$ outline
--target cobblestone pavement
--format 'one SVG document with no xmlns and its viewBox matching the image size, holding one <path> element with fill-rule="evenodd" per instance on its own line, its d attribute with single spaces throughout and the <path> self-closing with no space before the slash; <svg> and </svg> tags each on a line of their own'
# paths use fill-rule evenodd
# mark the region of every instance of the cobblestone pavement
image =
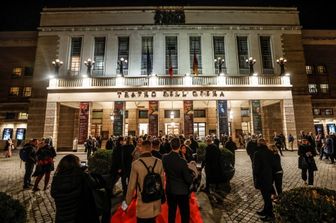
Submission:
<svg viewBox="0 0 336 223">
<path fill-rule="evenodd" d="M 205 223 L 222 222 L 260 222 L 259 217 L 254 213 L 262 207 L 262 199 L 259 191 L 253 188 L 251 164 L 250 160 L 245 151 L 238 151 L 236 154 L 236 172 L 234 177 L 231 182 L 232 191 L 228 195 L 218 194 L 214 194 L 209 197 L 205 194 L 201 192 L 197 194 L 198 199 L 202 215 Z M 24 171 L 24 162 L 20 167 L 20 160 L 17 154 L 10 158 L 4 158 L 3 154 L 0 154 L 0 191 L 7 193 L 16 199 L 19 199 L 26 207 L 28 211 L 28 222 L 36 222 L 40 223 L 49 222 L 53 222 L 55 214 L 55 206 L 48 190 L 34 193 L 30 190 L 22 190 L 22 182 Z M 285 191 L 295 187 L 302 186 L 299 169 L 297 167 L 297 152 L 285 152 L 282 158 L 282 164 L 284 171 L 283 187 Z M 327 161 L 321 161 L 316 159 L 319 171 L 315 173 L 315 186 L 325 187 L 331 189 L 336 189 L 336 165 L 329 164 Z M 85 159 L 85 153 L 76 153 L 81 159 Z M 55 165 L 65 154 L 58 154 Z M 44 182 L 42 181 L 39 186 L 42 188 Z"/>
</svg>

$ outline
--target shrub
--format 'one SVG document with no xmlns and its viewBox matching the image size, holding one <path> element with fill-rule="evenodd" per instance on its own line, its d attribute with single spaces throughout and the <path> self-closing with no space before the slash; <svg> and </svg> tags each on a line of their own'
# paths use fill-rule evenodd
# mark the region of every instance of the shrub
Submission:
<svg viewBox="0 0 336 223">
<path fill-rule="evenodd" d="M 19 201 L 12 198 L 8 195 L 2 192 L 0 192 L 0 222 L 13 223 L 25 223 L 27 219 L 27 214 L 25 208 Z"/>
<path fill-rule="evenodd" d="M 109 174 L 110 168 L 111 170 L 112 158 L 112 150 L 100 149 L 98 149 L 93 155 L 93 156 L 89 158 L 88 163 L 88 167 L 90 172 L 98 174 L 103 175 Z"/>
<path fill-rule="evenodd" d="M 207 144 L 203 142 L 199 142 L 198 144 L 198 148 L 196 152 L 197 154 L 197 161 L 199 162 L 203 162 L 205 158 L 205 156 Z"/>
<path fill-rule="evenodd" d="M 300 223 L 307 223 L 305 222 L 315 223 L 322 222 L 327 223 L 336 222 L 336 191 L 323 188 L 311 187 L 303 187 L 299 188 L 295 188 L 291 190 L 285 192 L 280 196 L 278 205 L 275 206 L 275 210 L 277 218 L 277 222 Z"/>
</svg>

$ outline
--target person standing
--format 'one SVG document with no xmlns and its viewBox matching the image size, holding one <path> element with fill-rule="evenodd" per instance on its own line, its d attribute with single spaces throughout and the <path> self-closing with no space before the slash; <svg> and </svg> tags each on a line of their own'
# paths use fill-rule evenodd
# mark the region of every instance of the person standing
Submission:
<svg viewBox="0 0 336 223">
<path fill-rule="evenodd" d="M 273 187 L 273 159 L 274 155 L 268 148 L 264 139 L 260 138 L 258 141 L 258 145 L 259 149 L 254 155 L 253 168 L 254 182 L 255 188 L 260 190 L 263 198 L 264 204 L 263 210 L 257 212 L 258 215 L 263 216 L 260 220 L 266 221 L 270 221 L 274 219 L 273 208 L 272 204 L 271 195 Z"/>
<path fill-rule="evenodd" d="M 6 151 L 5 153 L 5 157 L 8 158 L 10 158 L 12 155 L 12 150 L 14 149 L 14 145 L 12 141 L 13 140 L 9 138 L 6 142 L 5 146 L 4 151 Z"/>
<path fill-rule="evenodd" d="M 316 157 L 316 150 L 309 143 L 308 139 L 302 139 L 302 143 L 299 146 L 298 152 L 299 158 L 299 164 L 298 162 L 299 167 L 302 171 L 301 175 L 304 185 L 307 185 L 307 178 L 308 180 L 308 185 L 313 185 L 314 181 L 314 171 L 317 171 L 317 167 L 314 158 L 315 155 Z M 307 176 L 307 171 L 308 173 L 308 179 Z"/>
<path fill-rule="evenodd" d="M 161 187 L 164 182 L 164 175 L 162 161 L 156 158 L 151 155 L 152 147 L 151 142 L 147 140 L 142 142 L 140 150 L 141 154 L 139 158 L 132 163 L 131 171 L 130 175 L 130 179 L 127 190 L 126 199 L 123 203 L 130 204 L 134 196 L 134 192 L 136 191 L 137 198 L 136 209 L 137 223 L 155 223 L 156 216 L 160 215 L 161 209 L 161 199 L 156 200 L 149 202 L 145 202 L 142 197 L 142 193 L 144 189 L 144 184 L 145 178 L 151 168 L 153 172 L 159 174 L 161 177 Z"/>
<path fill-rule="evenodd" d="M 282 187 L 283 171 L 281 163 L 281 159 L 278 152 L 277 147 L 273 144 L 268 147 L 273 154 L 273 163 L 272 168 L 273 176 L 273 180 L 275 188 L 274 194 L 276 198 L 276 200 L 278 196 L 282 194 Z"/>
<path fill-rule="evenodd" d="M 86 140 L 84 144 L 85 148 L 85 150 L 87 153 L 87 158 L 88 160 L 90 156 L 94 149 L 94 141 L 92 136 L 90 135 L 87 140 Z"/>
<path fill-rule="evenodd" d="M 151 152 L 152 156 L 157 158 L 161 160 L 162 160 L 162 154 L 159 152 L 160 148 L 160 144 L 161 144 L 159 139 L 154 139 L 152 143 L 152 150 Z"/>
<path fill-rule="evenodd" d="M 253 163 L 254 156 L 255 152 L 257 152 L 259 148 L 258 146 L 257 139 L 256 135 L 252 135 L 251 138 L 251 139 L 247 144 L 246 148 L 247 154 L 248 154 L 250 158 L 252 163 Z"/>
<path fill-rule="evenodd" d="M 36 139 L 32 139 L 30 142 L 24 145 L 23 150 L 25 150 L 26 156 L 25 167 L 24 182 L 23 189 L 29 189 L 34 184 L 31 184 L 31 178 L 35 164 L 36 164 L 36 149 L 38 144 L 38 140 Z"/>
<path fill-rule="evenodd" d="M 279 135 L 278 136 L 276 132 L 274 132 L 274 138 L 273 136 L 274 143 L 278 149 L 281 155 L 282 157 L 283 155 L 282 151 L 283 143 L 281 137 Z"/>
<path fill-rule="evenodd" d="M 199 146 L 197 142 L 194 138 L 193 135 L 189 135 L 191 136 L 189 138 L 191 142 L 190 147 L 193 153 L 193 154 L 197 153 L 197 148 L 198 150 Z"/>
<path fill-rule="evenodd" d="M 180 141 L 179 138 L 173 138 L 170 143 L 172 151 L 168 154 L 164 155 L 162 160 L 164 169 L 166 174 L 166 192 L 168 207 L 168 223 L 175 223 L 176 213 L 177 205 L 180 211 L 181 217 L 181 223 L 189 223 L 190 216 L 189 195 L 189 188 L 192 183 L 193 178 L 185 160 L 179 156 Z"/>
<path fill-rule="evenodd" d="M 121 180 L 122 184 L 123 196 L 125 199 L 126 193 L 131 171 L 131 167 L 133 159 L 132 154 L 135 149 L 135 146 L 134 148 L 132 137 L 128 136 L 126 139 L 125 144 L 121 146 Z"/>
<path fill-rule="evenodd" d="M 292 134 L 289 134 L 288 137 L 288 142 L 289 146 L 291 149 L 292 152 L 293 150 L 294 140 L 295 140 Z"/>
</svg>

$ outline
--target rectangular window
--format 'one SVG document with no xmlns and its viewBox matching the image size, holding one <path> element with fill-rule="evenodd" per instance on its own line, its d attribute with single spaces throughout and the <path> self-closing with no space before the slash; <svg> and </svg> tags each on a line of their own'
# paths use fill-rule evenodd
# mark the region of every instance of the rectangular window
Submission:
<svg viewBox="0 0 336 223">
<path fill-rule="evenodd" d="M 194 110 L 194 118 L 205 118 L 206 116 L 206 111 L 204 110 Z"/>
<path fill-rule="evenodd" d="M 164 117 L 167 118 L 180 118 L 180 110 L 165 110 L 164 113 Z"/>
<path fill-rule="evenodd" d="M 105 37 L 95 37 L 94 54 L 94 59 L 95 63 L 93 69 L 93 75 L 101 76 L 104 75 L 105 59 L 105 41 L 106 43 Z"/>
<path fill-rule="evenodd" d="M 266 74 L 274 74 L 273 65 L 272 55 L 271 46 L 271 40 L 269 36 L 260 36 L 260 42 L 262 61 L 263 69 L 263 73 Z"/>
<path fill-rule="evenodd" d="M 313 74 L 313 69 L 314 71 L 313 66 L 307 65 L 306 65 L 306 74 Z"/>
<path fill-rule="evenodd" d="M 118 69 L 117 73 L 120 73 L 120 66 L 124 66 L 122 67 L 123 73 L 123 75 L 128 74 L 128 70 L 129 52 L 129 37 L 118 37 Z M 122 58 L 124 62 L 120 62 Z"/>
<path fill-rule="evenodd" d="M 71 43 L 70 62 L 70 73 L 72 76 L 77 75 L 79 75 L 80 71 L 81 61 L 81 53 L 82 41 L 82 37 L 74 37 L 71 39 Z"/>
<path fill-rule="evenodd" d="M 153 37 L 142 37 L 142 45 L 141 64 L 141 74 L 144 75 L 150 75 L 152 71 L 153 63 Z"/>
<path fill-rule="evenodd" d="M 173 74 L 177 74 L 178 70 L 178 63 L 177 58 L 178 53 L 177 48 L 177 37 L 175 36 L 166 36 L 165 40 L 166 42 L 166 74 L 169 74 L 169 69 L 171 66 L 173 70 Z"/>
<path fill-rule="evenodd" d="M 333 115 L 333 109 L 331 108 L 323 108 L 325 109 L 321 109 L 321 114 L 324 115 Z"/>
<path fill-rule="evenodd" d="M 247 36 L 238 36 L 237 39 L 238 58 L 239 68 L 239 72 L 242 74 L 249 74 L 249 67 L 247 63 L 246 64 L 246 59 L 248 59 L 248 49 Z"/>
<path fill-rule="evenodd" d="M 218 74 L 219 72 L 219 68 L 221 65 L 222 72 L 225 73 L 226 73 L 226 67 L 225 54 L 225 50 L 224 37 L 222 36 L 215 36 L 213 37 L 214 51 L 214 59 L 218 60 L 215 63 L 215 73 Z"/>
<path fill-rule="evenodd" d="M 6 112 L 5 119 L 15 119 L 16 113 L 12 112 Z"/>
<path fill-rule="evenodd" d="M 321 115 L 321 109 L 317 108 L 313 108 L 313 114 L 316 115 Z"/>
<path fill-rule="evenodd" d="M 27 120 L 28 118 L 28 113 L 23 112 L 19 112 L 18 117 L 19 120 Z"/>
<path fill-rule="evenodd" d="M 202 63 L 201 46 L 201 37 L 197 36 L 198 37 L 192 36 L 189 38 L 190 48 L 190 65 L 191 73 L 192 73 L 196 72 L 193 70 L 194 64 L 194 59 L 196 64 L 197 62 L 197 69 L 198 74 L 202 74 Z M 195 61 L 195 57 L 196 55 L 196 59 Z"/>
<path fill-rule="evenodd" d="M 318 93 L 317 86 L 316 84 L 308 84 L 309 92 L 310 94 L 314 94 Z"/>
<path fill-rule="evenodd" d="M 200 139 L 204 139 L 206 135 L 206 123 L 194 123 L 194 133 L 196 136 L 197 134 Z"/>
<path fill-rule="evenodd" d="M 250 115 L 250 109 L 248 108 L 241 108 L 241 117 L 249 117 Z"/>
<path fill-rule="evenodd" d="M 12 76 L 14 78 L 18 78 L 22 76 L 23 74 L 23 68 L 19 67 L 17 67 L 13 69 Z"/>
<path fill-rule="evenodd" d="M 23 96 L 26 97 L 30 97 L 32 94 L 32 87 L 24 87 L 23 90 Z"/>
<path fill-rule="evenodd" d="M 139 110 L 138 112 L 139 118 L 148 118 L 148 110 Z"/>
<path fill-rule="evenodd" d="M 326 68 L 324 65 L 319 65 L 315 68 L 317 69 L 317 73 L 319 74 L 323 74 L 327 73 Z"/>
<path fill-rule="evenodd" d="M 11 87 L 9 91 L 9 96 L 19 96 L 20 90 L 20 88 L 18 87 Z"/>
<path fill-rule="evenodd" d="M 320 89 L 321 93 L 326 94 L 330 93 L 329 92 L 329 88 L 328 84 L 320 84 Z"/>
</svg>

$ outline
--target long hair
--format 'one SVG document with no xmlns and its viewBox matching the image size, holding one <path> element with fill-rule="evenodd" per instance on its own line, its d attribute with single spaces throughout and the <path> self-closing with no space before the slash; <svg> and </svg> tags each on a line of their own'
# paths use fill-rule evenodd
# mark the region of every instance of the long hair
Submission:
<svg viewBox="0 0 336 223">
<path fill-rule="evenodd" d="M 74 170 L 78 168 L 80 168 L 80 159 L 76 156 L 72 154 L 67 154 L 69 155 L 64 156 L 60 161 L 57 168 L 56 173 L 58 174 L 62 174 L 62 173 Z"/>
</svg>

